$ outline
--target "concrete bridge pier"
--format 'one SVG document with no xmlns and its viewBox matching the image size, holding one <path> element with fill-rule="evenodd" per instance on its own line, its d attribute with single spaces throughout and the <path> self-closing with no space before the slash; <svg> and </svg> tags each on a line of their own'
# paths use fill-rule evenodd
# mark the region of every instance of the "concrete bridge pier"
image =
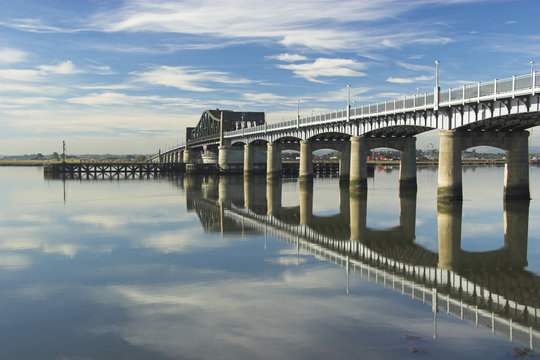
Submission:
<svg viewBox="0 0 540 360">
<path fill-rule="evenodd" d="M 187 164 L 193 164 L 195 159 L 194 158 L 194 151 L 189 149 L 185 149 L 183 153 L 183 162 Z"/>
<path fill-rule="evenodd" d="M 509 134 L 508 139 L 509 144 L 508 144 L 506 152 L 505 177 L 504 184 L 504 195 L 505 199 L 530 199 L 529 180 L 529 160 L 528 143 L 529 131 L 517 131 Z"/>
<path fill-rule="evenodd" d="M 462 215 L 462 201 L 447 201 L 439 199 L 437 206 L 438 236 L 438 267 L 442 269 L 453 270 L 459 267 L 459 260 L 461 252 L 461 237 Z"/>
<path fill-rule="evenodd" d="M 438 176 L 438 198 L 446 200 L 462 200 L 463 196 L 462 189 L 462 176 L 461 151 L 475 146 L 486 145 L 506 150 L 506 159 L 504 185 L 504 199 L 526 200 L 530 199 L 529 182 L 528 141 L 529 131 L 484 131 L 468 132 L 452 130 L 442 130 L 440 134 L 439 165 Z"/>
<path fill-rule="evenodd" d="M 243 168 L 244 175 L 253 175 L 254 171 L 254 151 L 253 146 L 249 144 L 245 144 L 244 147 L 244 170 Z"/>
<path fill-rule="evenodd" d="M 269 178 L 276 177 L 281 175 L 282 164 L 281 159 L 281 151 L 280 144 L 271 142 L 267 142 L 267 177 Z"/>
<path fill-rule="evenodd" d="M 403 139 L 403 148 L 400 155 L 400 162 L 399 185 L 400 189 L 417 189 L 416 164 L 416 137 L 407 137 Z"/>
<path fill-rule="evenodd" d="M 300 155 L 299 174 L 300 182 L 312 181 L 313 177 L 313 171 L 312 150 L 312 146 L 311 141 L 307 140 L 300 140 Z"/>
<path fill-rule="evenodd" d="M 354 136 L 350 138 L 350 187 L 354 189 L 367 189 L 367 171 L 366 148 L 366 141 L 364 137 Z"/>
<path fill-rule="evenodd" d="M 238 173 L 242 171 L 243 163 L 244 158 L 242 150 L 237 147 L 232 146 L 228 145 L 222 145 L 218 147 L 218 164 L 220 173 Z"/>
<path fill-rule="evenodd" d="M 300 182 L 299 186 L 300 198 L 300 225 L 308 226 L 312 223 L 313 209 L 313 181 L 306 181 L 304 182 Z"/>
<path fill-rule="evenodd" d="M 462 177 L 461 154 L 461 141 L 459 133 L 451 130 L 442 130 L 439 135 L 440 137 L 439 158 L 438 171 L 438 198 L 442 200 L 446 200 L 450 201 L 455 200 L 462 200 Z"/>
<path fill-rule="evenodd" d="M 339 181 L 342 182 L 346 182 L 348 183 L 350 179 L 350 175 L 351 157 L 350 142 L 345 142 L 343 145 L 343 150 L 342 150 L 340 155 L 341 155 L 339 162 Z"/>
</svg>

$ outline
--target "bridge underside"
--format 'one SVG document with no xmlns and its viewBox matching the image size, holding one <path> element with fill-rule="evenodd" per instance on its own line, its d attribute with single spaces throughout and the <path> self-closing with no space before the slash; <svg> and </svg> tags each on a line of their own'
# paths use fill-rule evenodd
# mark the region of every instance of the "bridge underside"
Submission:
<svg viewBox="0 0 540 360">
<path fill-rule="evenodd" d="M 391 126 L 370 131 L 364 134 L 365 137 L 409 137 L 414 136 L 427 131 L 434 130 L 434 128 L 424 126 L 408 125 L 406 126 Z"/>
<path fill-rule="evenodd" d="M 540 114 L 536 113 L 529 113 L 525 114 L 513 114 L 500 117 L 491 118 L 470 123 L 456 128 L 456 130 L 479 131 L 522 131 L 540 125 Z"/>
</svg>

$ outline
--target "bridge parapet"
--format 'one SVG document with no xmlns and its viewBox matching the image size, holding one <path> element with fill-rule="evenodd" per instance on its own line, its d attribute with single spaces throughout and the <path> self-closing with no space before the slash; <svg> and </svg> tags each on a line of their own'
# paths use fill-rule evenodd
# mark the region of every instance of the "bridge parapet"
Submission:
<svg viewBox="0 0 540 360">
<path fill-rule="evenodd" d="M 350 109 L 349 114 L 346 109 L 332 112 L 304 117 L 297 119 L 265 124 L 258 126 L 226 132 L 224 138 L 232 138 L 255 134 L 288 129 L 295 127 L 302 127 L 338 121 L 360 120 L 408 112 L 435 111 L 434 93 L 424 93 L 365 105 Z M 444 108 L 459 104 L 476 103 L 504 98 L 514 98 L 518 96 L 533 95 L 540 93 L 540 73 L 535 73 L 482 83 L 480 82 L 470 85 L 464 85 L 459 88 L 452 88 L 439 92 L 439 99 L 438 108 Z"/>
</svg>

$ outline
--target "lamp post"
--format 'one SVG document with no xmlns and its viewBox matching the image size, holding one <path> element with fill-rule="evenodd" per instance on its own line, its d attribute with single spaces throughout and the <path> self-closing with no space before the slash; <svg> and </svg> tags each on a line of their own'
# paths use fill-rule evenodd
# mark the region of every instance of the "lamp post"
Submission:
<svg viewBox="0 0 540 360">
<path fill-rule="evenodd" d="M 438 60 L 435 61 L 436 67 L 436 88 L 439 88 L 439 67 L 440 61 Z"/>
<path fill-rule="evenodd" d="M 439 85 L 439 66 L 440 62 L 438 59 L 435 61 L 436 67 L 436 82 L 434 92 L 434 110 L 438 110 L 439 106 L 439 90 L 440 92 Z"/>
<path fill-rule="evenodd" d="M 298 97 L 297 102 L 297 128 L 299 128 L 300 121 L 300 117 L 299 110 L 300 99 Z"/>
<path fill-rule="evenodd" d="M 534 74 L 534 66 L 535 62 L 531 60 L 530 62 L 531 70 L 531 76 L 535 75 Z"/>
<path fill-rule="evenodd" d="M 350 121 L 350 111 L 351 107 L 350 102 L 350 91 L 351 87 L 349 83 L 347 86 L 347 121 Z"/>
</svg>

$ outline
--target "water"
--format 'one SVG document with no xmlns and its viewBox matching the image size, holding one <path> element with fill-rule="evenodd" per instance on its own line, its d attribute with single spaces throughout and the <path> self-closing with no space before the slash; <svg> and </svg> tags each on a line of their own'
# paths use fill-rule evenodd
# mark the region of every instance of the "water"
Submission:
<svg viewBox="0 0 540 360">
<path fill-rule="evenodd" d="M 418 169 L 418 194 L 398 193 L 398 170 L 379 171 L 369 180 L 367 196 L 350 194 L 334 179 L 316 179 L 310 189 L 289 178 L 268 186 L 262 178 L 244 185 L 242 178 L 190 178 L 131 180 L 44 180 L 41 168 L 0 168 L 0 349 L 1 359 L 293 359 L 408 358 L 453 359 L 458 357 L 500 359 L 529 355 L 529 329 L 533 328 L 533 346 L 540 346 L 540 325 L 529 315 L 511 308 L 486 311 L 488 300 L 477 293 L 474 298 L 466 294 L 473 282 L 498 291 L 497 295 L 540 307 L 540 235 L 539 168 L 531 168 L 531 202 L 504 204 L 502 196 L 503 168 L 466 168 L 463 175 L 464 199 L 462 206 L 438 207 L 436 196 L 437 171 L 432 168 Z M 447 302 L 447 275 L 462 281 L 461 295 L 451 290 L 451 299 L 465 299 L 464 321 L 455 302 Z M 491 331 L 489 318 L 480 317 L 476 327 L 474 301 L 484 313 L 497 315 L 495 335 Z M 350 244 L 357 252 L 375 250 L 378 261 L 337 248 L 336 244 Z M 431 302 L 434 287 L 438 288 L 438 310 L 434 314 Z M 439 277 L 435 285 L 422 277 L 421 269 Z M 512 342 L 503 319 L 513 318 Z M 398 262 L 398 268 L 385 263 L 392 255 Z M 322 244 L 336 237 L 340 242 Z M 406 275 L 416 265 L 415 275 Z M 445 250 L 438 254 L 442 239 Z"/>
</svg>

